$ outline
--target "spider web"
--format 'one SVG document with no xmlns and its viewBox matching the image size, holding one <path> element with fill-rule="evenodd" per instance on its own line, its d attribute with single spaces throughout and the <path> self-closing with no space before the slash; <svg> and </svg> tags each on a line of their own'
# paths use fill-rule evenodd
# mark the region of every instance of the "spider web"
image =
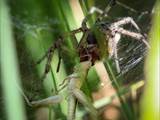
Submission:
<svg viewBox="0 0 160 120">
<path fill-rule="evenodd" d="M 121 72 L 117 77 L 122 76 L 124 76 L 123 77 L 125 81 L 124 82 L 126 83 L 130 81 L 134 81 L 144 79 L 144 68 L 145 58 L 147 54 L 148 49 L 142 41 L 137 40 L 133 39 L 130 37 L 122 35 L 122 37 L 119 43 L 118 44 L 118 56 Z M 108 20 L 111 24 L 114 21 L 118 21 L 118 20 L 123 18 L 124 17 L 132 17 L 133 19 L 141 29 L 141 33 L 146 35 L 149 32 L 151 24 L 151 15 L 150 13 L 152 9 L 151 6 L 148 5 L 148 7 L 142 8 L 137 7 L 136 5 L 140 6 L 137 2 L 130 0 L 132 2 L 122 1 L 117 1 L 117 5 L 114 6 L 109 13 L 109 15 L 110 19 Z M 133 26 L 129 24 L 130 25 L 124 25 L 124 27 L 123 28 L 130 31 L 137 32 Z M 153 3 L 149 3 L 152 4 L 155 2 L 153 0 Z M 142 5 L 141 1 L 139 4 L 141 3 Z M 133 4 L 128 4 L 131 3 Z"/>
</svg>

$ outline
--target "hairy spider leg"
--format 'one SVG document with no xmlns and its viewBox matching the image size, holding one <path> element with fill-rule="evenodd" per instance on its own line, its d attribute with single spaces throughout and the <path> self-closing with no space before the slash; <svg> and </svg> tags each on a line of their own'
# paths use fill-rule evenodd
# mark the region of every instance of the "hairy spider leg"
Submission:
<svg viewBox="0 0 160 120">
<path fill-rule="evenodd" d="M 82 32 L 82 30 L 83 29 L 79 28 L 77 29 L 76 29 L 70 32 L 72 33 L 69 34 L 65 34 L 63 37 L 63 39 L 67 36 L 70 36 L 72 41 L 74 41 L 74 43 L 77 47 L 78 45 L 78 41 L 75 35 L 78 33 Z M 59 72 L 61 61 L 62 57 L 61 56 L 61 52 L 59 51 L 63 50 L 68 52 L 72 52 L 68 50 L 65 46 L 61 47 L 59 45 L 59 49 L 62 49 L 58 51 L 58 63 L 56 72 Z M 63 42 L 65 40 L 61 41 Z"/>
<path fill-rule="evenodd" d="M 90 31 L 88 27 L 87 26 L 87 22 L 88 20 L 91 16 L 93 14 L 96 12 L 100 13 L 100 15 L 96 21 L 96 22 L 101 19 L 101 17 L 105 16 L 106 15 L 107 17 L 107 14 L 112 6 L 114 5 L 115 1 L 116 0 L 111 0 L 108 5 L 103 12 L 102 10 L 95 7 L 92 7 L 90 10 L 88 14 L 83 20 L 81 26 L 81 30 L 82 28 L 83 35 L 78 45 L 78 48 L 81 49 L 81 47 L 86 47 L 83 45 L 85 45 L 87 37 L 88 36 Z"/>
<path fill-rule="evenodd" d="M 85 47 L 84 44 L 85 46 L 86 40 L 90 31 L 88 27 L 87 26 L 88 17 L 90 16 L 86 16 L 83 20 L 81 25 L 81 29 L 83 33 L 82 37 L 79 43 L 78 44 L 78 49 L 81 49 L 81 47 Z"/>
<path fill-rule="evenodd" d="M 79 29 L 76 29 L 72 31 L 69 33 L 65 33 L 64 36 L 59 37 L 57 41 L 52 44 L 52 45 L 44 55 L 37 61 L 35 65 L 38 64 L 39 64 L 46 58 L 47 58 L 47 62 L 46 63 L 44 72 L 41 78 L 42 82 L 46 77 L 46 76 L 50 70 L 51 68 L 51 64 L 50 66 L 54 52 L 55 49 L 60 49 L 68 50 L 65 48 L 61 48 L 62 43 L 63 45 L 64 39 L 66 36 L 70 36 L 75 39 L 72 40 L 76 40 L 76 36 L 75 38 L 74 35 L 80 32 L 81 32 L 81 28 L 77 28 Z M 56 71 L 58 72 L 60 67 L 61 61 L 61 56 L 60 52 L 62 51 L 59 50 L 58 53 L 58 60 L 59 58 L 58 62 L 57 69 Z"/>
<path fill-rule="evenodd" d="M 112 24 L 111 25 L 111 29 L 113 25 L 113 29 L 116 25 L 117 26 L 120 28 L 116 30 L 118 31 L 118 32 L 125 35 L 130 36 L 133 38 L 137 39 L 138 40 L 142 40 L 143 43 L 149 48 L 150 48 L 150 46 L 146 40 L 144 35 L 143 37 L 143 34 L 142 34 L 140 29 L 133 19 L 130 17 L 126 17 L 122 19 L 121 20 L 116 22 Z M 129 23 L 133 25 L 138 31 L 139 32 L 141 33 L 139 33 L 131 32 L 122 28 L 119 27 L 119 26 L 127 24 L 129 24 Z"/>
<path fill-rule="evenodd" d="M 92 8 L 91 6 L 91 10 L 90 8 L 88 15 L 83 19 L 82 24 L 82 28 L 86 28 L 87 30 L 87 22 L 89 18 L 90 17 L 92 17 L 90 16 L 96 12 L 100 14 L 97 19 L 96 22 L 100 20 L 101 20 L 102 17 L 107 16 L 109 15 L 107 15 L 110 10 L 115 4 L 116 2 L 115 1 L 117 0 L 110 0 L 109 4 L 107 6 L 104 11 L 100 9 L 93 6 Z"/>
<path fill-rule="evenodd" d="M 37 61 L 34 65 L 40 64 L 48 55 L 48 53 L 50 53 L 54 48 L 54 43 L 45 53 L 41 58 L 40 57 L 38 61 L 37 59 Z"/>
<path fill-rule="evenodd" d="M 150 46 L 148 42 L 147 42 L 145 38 L 142 34 L 129 31 L 122 28 L 118 28 L 120 29 L 117 29 L 117 33 L 118 32 L 124 35 L 129 36 L 137 40 L 141 40 L 149 49 L 150 47 Z"/>
<path fill-rule="evenodd" d="M 58 63 L 57 67 L 56 72 L 59 72 L 61 61 L 62 57 L 61 56 L 60 51 L 58 51 Z"/>
<path fill-rule="evenodd" d="M 81 26 L 82 32 L 84 33 L 81 40 L 80 41 L 78 47 L 82 46 L 86 41 L 86 39 L 90 31 L 87 26 L 87 22 L 88 20 L 91 16 L 93 14 L 96 12 L 100 13 L 100 15 L 96 21 L 96 22 L 106 15 L 107 17 L 107 14 L 111 8 L 115 3 L 115 0 L 110 0 L 109 4 L 107 6 L 103 12 L 101 9 L 94 7 L 91 8 L 88 14 L 83 20 Z"/>
<path fill-rule="evenodd" d="M 118 59 L 117 46 L 118 43 L 121 37 L 121 34 L 115 31 L 111 31 L 110 35 L 106 34 L 108 39 L 108 46 L 109 58 L 113 58 L 111 57 L 114 56 L 114 58 L 116 66 L 117 73 L 120 73 L 120 68 Z"/>
<path fill-rule="evenodd" d="M 140 31 L 140 29 L 133 19 L 130 17 L 124 17 L 124 18 L 118 21 L 111 24 L 111 28 L 112 26 L 115 27 L 117 26 L 118 28 L 119 26 L 129 24 L 129 23 L 135 27 L 138 31 L 139 33 Z"/>
<path fill-rule="evenodd" d="M 86 29 L 85 32 L 83 32 L 82 38 L 81 38 L 77 48 L 78 48 L 78 50 L 82 48 L 86 47 L 87 44 L 86 43 L 87 41 L 86 40 L 89 34 L 90 30 L 88 29 Z"/>
<path fill-rule="evenodd" d="M 97 20 L 100 20 L 107 15 L 111 8 L 115 5 L 116 5 L 116 0 L 110 0 L 107 6 L 104 10 L 102 14 L 101 13 Z"/>
<path fill-rule="evenodd" d="M 116 66 L 118 74 L 120 72 L 120 68 L 118 60 L 117 49 L 117 45 L 121 37 L 121 34 L 126 35 L 138 40 L 142 40 L 143 43 L 149 48 L 150 48 L 150 46 L 143 35 L 139 33 L 133 32 L 126 30 L 119 26 L 123 26 L 123 25 L 131 23 L 140 33 L 140 28 L 138 26 L 134 21 L 133 19 L 129 17 L 126 17 L 124 18 L 119 21 L 112 23 L 108 28 L 110 31 L 110 35 L 109 35 L 106 33 L 109 39 L 108 41 L 109 55 L 110 59 L 114 54 Z"/>
<path fill-rule="evenodd" d="M 89 14 L 90 12 L 90 14 L 95 12 L 100 13 L 100 15 L 97 19 L 97 20 L 101 20 L 103 17 L 108 16 L 108 13 L 113 6 L 118 5 L 122 7 L 131 11 L 131 12 L 138 13 L 138 11 L 128 6 L 123 3 L 122 3 L 117 0 L 110 0 L 107 6 L 104 11 L 100 9 L 93 6 L 94 7 L 91 7 Z"/>
<path fill-rule="evenodd" d="M 48 51 L 47 57 L 47 61 L 45 65 L 45 69 L 43 74 L 41 78 L 42 82 L 46 77 L 46 76 L 50 70 L 51 68 L 51 63 L 54 52 L 54 51 L 57 47 L 58 43 L 57 45 L 58 42 L 54 43 L 56 44 L 52 44 L 54 45 L 50 47 L 52 48 L 48 49 L 51 51 Z M 59 38 L 58 41 L 60 40 Z"/>
<path fill-rule="evenodd" d="M 94 13 L 94 12 L 98 12 L 100 14 L 96 21 L 96 23 L 102 20 L 102 18 L 108 16 L 108 13 L 112 7 L 116 4 L 116 0 L 111 0 L 103 12 L 102 10 L 95 7 L 91 8 L 90 12 L 88 16 Z M 117 44 L 113 42 L 113 40 L 110 40 L 109 40 L 108 44 L 110 45 L 108 45 L 110 50 L 109 50 L 110 55 L 109 53 L 110 57 L 109 55 L 110 58 L 113 54 L 114 55 L 116 64 L 117 72 L 119 73 L 120 72 L 120 68 L 118 60 L 117 49 Z M 113 33 L 115 34 L 111 36 L 113 36 L 113 38 L 112 39 L 115 39 L 115 42 L 116 40 L 118 44 L 118 42 L 120 39 L 120 34 Z M 84 18 L 85 22 L 83 23 L 86 23 L 88 17 L 87 16 L 85 20 Z M 110 51 L 111 49 L 112 51 L 111 53 Z M 110 39 L 111 39 L 111 38 L 108 38 Z"/>
<path fill-rule="evenodd" d="M 125 4 L 120 2 L 117 0 L 116 0 L 116 4 L 128 10 L 129 10 L 134 13 L 140 13 L 138 11 L 132 8 Z"/>
</svg>

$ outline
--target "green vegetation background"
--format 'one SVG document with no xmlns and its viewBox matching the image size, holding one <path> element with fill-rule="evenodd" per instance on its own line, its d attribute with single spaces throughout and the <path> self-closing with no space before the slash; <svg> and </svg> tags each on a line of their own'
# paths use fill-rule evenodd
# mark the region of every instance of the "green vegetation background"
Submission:
<svg viewBox="0 0 160 120">
<path fill-rule="evenodd" d="M 55 52 L 54 58 L 52 64 L 52 72 L 47 76 L 47 80 L 43 83 L 39 82 L 40 76 L 43 74 L 44 70 L 45 61 L 41 64 L 35 67 L 31 65 L 42 56 L 52 43 L 52 42 L 56 40 L 57 36 L 74 29 L 77 28 L 76 22 L 69 4 L 69 0 L 33 0 L 17 0 L 13 1 L 1 0 L 0 3 L 0 51 L 1 72 L 0 75 L 1 76 L 0 85 L 0 105 L 2 106 L 0 109 L 0 119 L 15 120 L 20 120 L 33 119 L 32 112 L 33 114 L 34 110 L 25 105 L 23 101 L 22 97 L 19 93 L 18 86 L 23 86 L 24 92 L 28 95 L 30 99 L 40 99 L 57 93 L 57 86 L 67 75 L 71 73 L 73 66 L 77 63 L 78 59 L 72 60 L 74 54 L 67 55 L 60 69 L 60 73 L 56 74 L 56 68 L 58 60 L 57 53 L 58 55 L 58 51 Z M 151 38 L 151 51 L 147 59 L 146 66 L 147 79 L 149 84 L 145 92 L 142 104 L 142 120 L 148 120 L 152 119 L 152 116 L 155 115 L 155 120 L 158 119 L 159 109 L 155 109 L 153 103 L 159 104 L 155 97 L 159 86 L 154 86 L 159 82 L 158 79 L 159 74 L 158 72 L 159 68 L 157 66 L 159 59 L 159 53 L 154 51 L 159 51 L 160 39 L 160 30 L 158 21 L 160 20 L 159 14 L 160 8 L 160 3 L 157 2 L 157 9 L 154 10 L 156 14 L 154 18 L 153 26 L 152 30 L 150 34 Z M 154 1 L 146 0 L 135 1 L 133 0 L 121 0 L 121 2 L 126 4 L 131 7 L 139 11 L 150 11 L 154 5 Z M 99 1 L 89 0 L 85 2 L 80 0 L 79 0 L 85 15 L 89 8 L 94 5 L 102 9 L 108 4 L 105 0 Z M 49 111 L 51 111 L 54 109 L 56 113 L 64 120 L 67 113 L 67 104 L 65 99 L 60 105 L 53 106 L 54 108 L 50 107 Z M 130 16 L 131 13 L 119 8 L 115 9 L 116 10 L 112 10 L 112 14 L 116 18 L 124 16 Z M 73 52 L 74 46 L 68 37 L 68 41 L 64 44 L 69 48 Z M 135 118 L 134 114 L 129 115 L 130 113 L 126 107 L 123 108 L 126 109 L 127 118 Z M 147 20 L 144 19 L 143 23 L 139 23 L 142 28 L 146 28 Z M 88 87 L 86 84 L 85 89 L 87 95 L 90 96 L 90 92 Z M 53 116 L 49 112 L 49 120 Z M 67 95 L 64 91 L 62 94 L 67 97 Z M 83 114 L 81 111 L 80 109 L 78 113 Z M 148 73 L 149 68 L 152 72 Z M 158 76 L 155 78 L 151 76 Z M 33 95 L 32 90 L 34 93 Z"/>
</svg>

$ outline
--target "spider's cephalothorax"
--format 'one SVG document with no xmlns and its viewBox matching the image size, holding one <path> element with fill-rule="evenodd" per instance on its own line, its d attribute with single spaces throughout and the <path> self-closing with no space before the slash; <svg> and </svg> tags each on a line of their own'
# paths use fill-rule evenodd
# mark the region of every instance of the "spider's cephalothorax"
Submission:
<svg viewBox="0 0 160 120">
<path fill-rule="evenodd" d="M 83 45 L 81 48 L 80 47 L 78 51 L 80 58 L 80 62 L 86 61 L 90 59 L 92 63 L 92 66 L 95 62 L 95 61 L 100 59 L 100 52 L 98 47 L 97 40 L 94 34 L 92 33 L 94 32 L 90 32 L 87 37 L 86 42 L 87 45 L 84 47 Z"/>
</svg>

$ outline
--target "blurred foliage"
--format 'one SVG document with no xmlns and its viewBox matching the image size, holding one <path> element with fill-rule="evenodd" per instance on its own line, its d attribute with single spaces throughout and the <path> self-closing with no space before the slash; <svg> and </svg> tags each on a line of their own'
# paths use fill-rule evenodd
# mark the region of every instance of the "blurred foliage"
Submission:
<svg viewBox="0 0 160 120">
<path fill-rule="evenodd" d="M 152 20 L 152 27 L 150 33 L 150 38 L 149 36 L 151 48 L 148 54 L 145 68 L 146 80 L 147 80 L 146 83 L 145 90 L 142 101 L 141 102 L 141 120 L 151 120 L 151 119 L 155 120 L 159 120 L 160 118 L 160 22 L 159 24 L 160 18 L 160 1 L 157 1 L 156 6 L 155 4 L 154 11 L 153 16 L 154 16 Z"/>
<path fill-rule="evenodd" d="M 20 85 L 20 77 L 19 73 L 17 55 L 15 45 L 13 37 L 12 30 L 10 15 L 8 6 L 6 5 L 6 1 L 2 0 L 0 2 L 0 44 L 0 69 L 1 79 L 0 84 L 2 88 L 2 93 L 4 97 L 0 100 L 6 105 L 4 105 L 0 107 L 5 107 L 5 113 L 1 111 L 0 119 L 15 120 L 25 120 L 26 118 L 25 113 L 24 106 L 22 102 L 22 99 L 19 93 L 18 88 Z"/>
</svg>

